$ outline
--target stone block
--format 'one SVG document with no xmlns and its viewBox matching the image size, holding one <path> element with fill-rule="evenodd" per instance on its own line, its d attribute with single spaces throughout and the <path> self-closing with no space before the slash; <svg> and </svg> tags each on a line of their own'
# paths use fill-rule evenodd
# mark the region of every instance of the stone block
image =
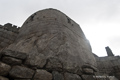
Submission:
<svg viewBox="0 0 120 80">
<path fill-rule="evenodd" d="M 12 67 L 2 62 L 0 62 L 0 75 L 5 76 L 7 75 L 11 68 Z"/>
<path fill-rule="evenodd" d="M 28 55 L 28 57 L 26 61 L 25 60 L 25 65 L 26 65 L 39 68 L 43 68 L 45 66 L 46 62 L 46 57 L 42 55 L 38 55 L 38 56 L 29 57 Z"/>
<path fill-rule="evenodd" d="M 6 47 L 10 44 L 3 42 L 2 43 L 1 41 L 0 46 L 5 47 Z"/>
<path fill-rule="evenodd" d="M 93 69 L 87 68 L 83 68 L 83 72 L 86 74 L 94 74 L 94 73 Z"/>
<path fill-rule="evenodd" d="M 17 78 L 18 80 L 18 78 L 23 79 L 31 79 L 33 76 L 35 71 L 29 68 L 24 67 L 20 66 L 15 66 L 10 70 L 9 75 L 9 76 L 13 78 Z"/>
<path fill-rule="evenodd" d="M 3 53 L 3 55 L 13 57 L 18 59 L 22 59 L 22 60 L 26 59 L 27 55 L 25 54 L 27 53 L 17 52 L 10 50 L 4 50 Z"/>
<path fill-rule="evenodd" d="M 3 36 L 2 38 L 0 34 L 0 40 L 1 42 L 5 40 L 4 39 Z"/>
<path fill-rule="evenodd" d="M 16 80 L 32 80 L 30 79 L 13 79 Z"/>
<path fill-rule="evenodd" d="M 10 57 L 4 57 L 3 56 L 2 61 L 10 65 L 18 65 L 22 64 L 22 60 Z"/>
<path fill-rule="evenodd" d="M 2 76 L 0 76 L 0 80 L 9 80 L 9 79 Z"/>
<path fill-rule="evenodd" d="M 56 71 L 54 71 L 52 72 L 53 78 L 53 80 L 64 80 L 64 78 L 62 74 Z"/>
<path fill-rule="evenodd" d="M 1 51 L 0 54 L 0 60 L 2 56 L 2 55 Z"/>
<path fill-rule="evenodd" d="M 53 69 L 59 71 L 57 70 L 61 71 L 62 69 L 62 65 L 60 61 L 56 58 L 49 58 L 46 66 L 47 69 Z"/>
<path fill-rule="evenodd" d="M 115 77 L 119 79 L 120 80 L 120 72 L 116 72 L 115 75 Z"/>
<path fill-rule="evenodd" d="M 82 75 L 82 79 L 85 80 L 97 80 L 98 79 L 99 80 L 100 78 L 99 79 L 94 76 L 96 75 Z"/>
<path fill-rule="evenodd" d="M 16 36 L 9 35 L 7 36 L 6 37 L 6 38 L 12 41 L 14 41 L 16 37 Z"/>
<path fill-rule="evenodd" d="M 37 70 L 35 76 L 34 75 L 34 80 L 52 80 L 52 74 L 48 72 L 45 70 Z"/>
<path fill-rule="evenodd" d="M 4 42 L 9 44 L 10 40 L 8 39 L 4 39 Z"/>
<path fill-rule="evenodd" d="M 4 26 L 5 28 L 10 27 L 12 27 L 12 24 L 11 23 L 8 23 L 4 24 Z"/>
<path fill-rule="evenodd" d="M 76 74 L 69 73 L 65 72 L 67 73 L 64 73 L 64 80 L 82 80 L 80 76 Z"/>
</svg>

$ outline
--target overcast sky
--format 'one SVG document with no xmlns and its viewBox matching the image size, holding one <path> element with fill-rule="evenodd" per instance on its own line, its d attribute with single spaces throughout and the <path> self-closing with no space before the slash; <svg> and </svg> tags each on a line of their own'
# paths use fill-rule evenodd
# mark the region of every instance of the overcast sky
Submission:
<svg viewBox="0 0 120 80">
<path fill-rule="evenodd" d="M 116 55 L 120 55 L 120 16 L 120 0 L 0 0 L 0 24 L 3 25 L 8 22 L 18 26 L 22 26 L 22 25 L 27 18 L 32 14 L 39 10 L 45 9 L 48 8 L 53 8 L 57 9 L 61 11 L 67 15 L 76 22 L 78 23 L 84 32 L 88 40 L 90 41 L 92 48 L 93 53 L 97 54 L 99 56 L 105 56 L 107 55 L 105 49 L 106 46 L 109 46 L 112 50 L 112 52 Z"/>
</svg>

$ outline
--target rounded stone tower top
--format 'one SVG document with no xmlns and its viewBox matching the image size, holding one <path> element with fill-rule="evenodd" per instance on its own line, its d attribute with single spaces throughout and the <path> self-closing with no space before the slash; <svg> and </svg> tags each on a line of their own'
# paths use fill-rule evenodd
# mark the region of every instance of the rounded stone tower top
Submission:
<svg viewBox="0 0 120 80">
<path fill-rule="evenodd" d="M 15 42 L 7 48 L 14 51 L 17 51 L 27 53 L 28 57 L 24 64 L 32 66 L 39 68 L 43 68 L 43 67 L 50 70 L 64 70 L 75 73 L 81 73 L 85 71 L 87 67 L 88 68 L 94 70 L 92 71 L 96 70 L 93 68 L 97 66 L 96 65 L 95 59 L 92 53 L 90 45 L 85 36 L 79 25 L 76 23 L 63 13 L 57 10 L 53 9 L 44 9 L 46 10 L 39 11 L 31 15 L 25 22 L 22 27 L 19 31 L 19 34 Z"/>
<path fill-rule="evenodd" d="M 33 25 L 34 27 L 33 26 L 34 30 L 35 31 L 39 31 L 38 27 L 39 28 L 42 28 L 39 26 L 52 25 L 60 25 L 69 26 L 72 31 L 81 37 L 84 37 L 85 39 L 85 36 L 79 25 L 71 19 L 66 15 L 60 11 L 55 9 L 49 8 L 50 9 L 41 10 L 31 15 L 24 23 L 21 29 L 20 30 L 21 34 L 21 35 L 24 34 L 28 33 L 33 31 L 33 29 L 31 29 L 31 26 L 30 28 L 29 26 Z M 21 31 L 23 31 L 25 32 L 21 32 Z M 27 27 L 28 27 L 29 27 L 28 29 Z"/>
</svg>

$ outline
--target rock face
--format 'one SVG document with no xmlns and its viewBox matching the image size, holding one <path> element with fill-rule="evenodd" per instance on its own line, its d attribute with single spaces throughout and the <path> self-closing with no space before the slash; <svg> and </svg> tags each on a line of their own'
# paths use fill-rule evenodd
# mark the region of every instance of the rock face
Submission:
<svg viewBox="0 0 120 80">
<path fill-rule="evenodd" d="M 17 37 L 16 41 L 7 48 L 8 49 L 15 51 L 24 52 L 22 53 L 27 53 L 28 57 L 26 61 L 25 62 L 26 65 L 33 66 L 38 68 L 42 68 L 44 67 L 50 70 L 58 69 L 64 70 L 75 73 L 82 73 L 82 66 L 86 65 L 89 66 L 90 69 L 94 69 L 95 66 L 96 68 L 96 64 L 95 59 L 92 53 L 90 45 L 79 25 L 72 20 L 67 16 L 61 12 L 57 10 L 53 9 L 48 9 L 40 11 L 39 11 L 30 16 L 25 22 L 19 31 L 18 37 Z"/>
</svg>

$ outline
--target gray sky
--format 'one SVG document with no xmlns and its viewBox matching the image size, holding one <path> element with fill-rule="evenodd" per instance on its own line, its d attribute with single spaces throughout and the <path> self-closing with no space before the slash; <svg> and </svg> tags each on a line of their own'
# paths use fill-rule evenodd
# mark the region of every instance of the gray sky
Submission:
<svg viewBox="0 0 120 80">
<path fill-rule="evenodd" d="M 32 14 L 39 10 L 45 9 L 48 8 L 53 8 L 57 9 L 61 11 L 67 15 L 76 22 L 80 25 L 85 34 L 87 38 L 90 42 L 92 47 L 93 53 L 97 54 L 99 56 L 106 56 L 106 54 L 105 47 L 109 45 L 115 55 L 120 55 L 120 28 L 119 30 L 120 24 L 120 0 L 0 0 L 0 24 L 2 25 L 8 22 L 18 26 L 22 26 L 22 25 L 27 18 Z"/>
</svg>

